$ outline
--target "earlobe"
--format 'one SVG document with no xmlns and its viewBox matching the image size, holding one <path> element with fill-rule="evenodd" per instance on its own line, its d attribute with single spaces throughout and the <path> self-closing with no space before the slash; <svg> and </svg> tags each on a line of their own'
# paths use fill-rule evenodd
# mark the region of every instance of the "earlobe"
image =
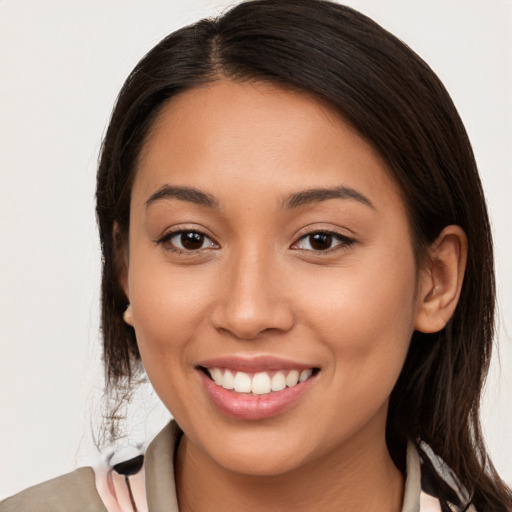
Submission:
<svg viewBox="0 0 512 512">
<path fill-rule="evenodd" d="M 128 304 L 124 312 L 123 317 L 124 322 L 129 325 L 133 327 L 133 313 L 131 304 Z"/>
<path fill-rule="evenodd" d="M 129 303 L 130 299 L 128 281 L 128 253 L 126 237 L 121 233 L 121 229 L 117 221 L 115 221 L 113 227 L 114 255 L 116 278 L 126 297 L 128 304 L 123 314 L 123 319 L 125 323 L 133 327 L 133 313 L 131 304 Z"/>
<path fill-rule="evenodd" d="M 414 329 L 426 333 L 433 333 L 442 330 L 453 315 L 460 296 L 467 259 L 467 238 L 465 232 L 460 226 L 450 225 L 443 230 L 429 250 L 429 263 L 421 272 L 418 285 L 417 308 Z"/>
</svg>

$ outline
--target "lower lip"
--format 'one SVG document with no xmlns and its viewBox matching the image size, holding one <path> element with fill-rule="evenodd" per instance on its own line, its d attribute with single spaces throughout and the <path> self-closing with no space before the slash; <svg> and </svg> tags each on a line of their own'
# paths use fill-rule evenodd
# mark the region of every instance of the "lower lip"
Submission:
<svg viewBox="0 0 512 512">
<path fill-rule="evenodd" d="M 262 395 L 237 393 L 231 390 L 227 390 L 216 384 L 201 370 L 197 370 L 209 396 L 219 409 L 226 414 L 235 418 L 247 420 L 259 420 L 273 417 L 287 410 L 296 404 L 316 379 L 314 376 L 292 387 Z"/>
</svg>

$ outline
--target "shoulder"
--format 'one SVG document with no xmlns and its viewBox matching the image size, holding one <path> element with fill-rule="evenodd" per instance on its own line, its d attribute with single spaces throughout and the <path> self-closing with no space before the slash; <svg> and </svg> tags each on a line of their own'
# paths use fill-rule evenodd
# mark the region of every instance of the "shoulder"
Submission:
<svg viewBox="0 0 512 512">
<path fill-rule="evenodd" d="M 173 462 L 175 450 L 182 432 L 175 422 L 171 421 L 151 442 L 145 455 L 141 446 L 130 446 L 105 452 L 93 467 L 84 467 L 59 477 L 27 489 L 0 502 L 0 512 L 109 512 L 131 512 L 135 509 L 141 512 L 148 512 L 148 502 L 152 503 L 151 510 L 161 510 L 178 511 L 177 500 L 174 485 L 174 469 Z M 146 482 L 149 489 L 149 495 L 146 494 Z M 146 479 L 146 465 L 148 470 Z"/>
<path fill-rule="evenodd" d="M 105 512 L 106 510 L 96 490 L 94 469 L 87 467 L 83 467 L 69 473 L 29 488 L 5 500 L 0 503 L 0 512 L 75 512 Z"/>
</svg>

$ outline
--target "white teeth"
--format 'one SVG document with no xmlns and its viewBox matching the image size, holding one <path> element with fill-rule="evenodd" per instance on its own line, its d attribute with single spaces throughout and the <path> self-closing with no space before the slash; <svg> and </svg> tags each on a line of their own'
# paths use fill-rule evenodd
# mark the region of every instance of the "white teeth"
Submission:
<svg viewBox="0 0 512 512">
<path fill-rule="evenodd" d="M 234 377 L 231 371 L 227 370 L 224 373 L 222 380 L 221 386 L 224 388 L 229 390 L 234 388 Z"/>
<path fill-rule="evenodd" d="M 272 377 L 271 382 L 271 390 L 274 391 L 279 391 L 285 388 L 286 386 L 286 380 L 285 376 L 283 372 L 279 371 Z M 254 384 L 254 379 L 253 382 Z"/>
<path fill-rule="evenodd" d="M 256 394 L 265 394 L 271 392 L 271 380 L 267 373 L 264 372 L 255 374 L 252 380 L 251 391 Z"/>
<path fill-rule="evenodd" d="M 214 368 L 209 370 L 210 374 L 214 381 L 217 385 L 222 386 L 223 380 L 223 372 L 218 368 Z"/>
<path fill-rule="evenodd" d="M 288 374 L 286 378 L 286 386 L 291 387 L 295 386 L 298 383 L 299 379 L 299 372 L 296 370 L 291 370 Z"/>
<path fill-rule="evenodd" d="M 250 374 L 243 372 L 234 372 L 228 369 L 216 368 L 207 368 L 208 371 L 213 381 L 218 385 L 228 390 L 234 390 L 239 393 L 251 393 L 260 395 L 280 391 L 288 387 L 293 387 L 299 383 L 303 382 L 309 378 L 313 372 L 311 368 L 300 371 L 296 370 L 282 370 L 275 372 L 272 377 L 266 372 L 259 372 L 255 374 Z"/>
<path fill-rule="evenodd" d="M 299 381 L 302 382 L 308 379 L 312 374 L 312 370 L 310 369 L 305 369 L 307 370 L 303 370 L 300 374 Z"/>
<path fill-rule="evenodd" d="M 234 379 L 234 388 L 236 392 L 243 393 L 247 393 L 251 392 L 251 379 L 249 375 L 243 372 L 237 372 Z"/>
</svg>

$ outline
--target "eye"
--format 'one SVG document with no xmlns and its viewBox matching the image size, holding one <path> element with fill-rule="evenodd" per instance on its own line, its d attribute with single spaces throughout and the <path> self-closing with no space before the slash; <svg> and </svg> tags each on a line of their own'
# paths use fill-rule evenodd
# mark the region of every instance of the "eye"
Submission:
<svg viewBox="0 0 512 512">
<path fill-rule="evenodd" d="M 315 232 L 302 236 L 291 248 L 320 252 L 326 252 L 334 249 L 338 247 L 346 247 L 354 243 L 354 240 L 338 233 L 326 232 Z"/>
<path fill-rule="evenodd" d="M 189 230 L 182 230 L 169 233 L 156 242 L 159 244 L 164 245 L 171 250 L 178 252 L 194 252 L 206 249 L 219 247 L 209 237 L 199 231 Z"/>
</svg>

